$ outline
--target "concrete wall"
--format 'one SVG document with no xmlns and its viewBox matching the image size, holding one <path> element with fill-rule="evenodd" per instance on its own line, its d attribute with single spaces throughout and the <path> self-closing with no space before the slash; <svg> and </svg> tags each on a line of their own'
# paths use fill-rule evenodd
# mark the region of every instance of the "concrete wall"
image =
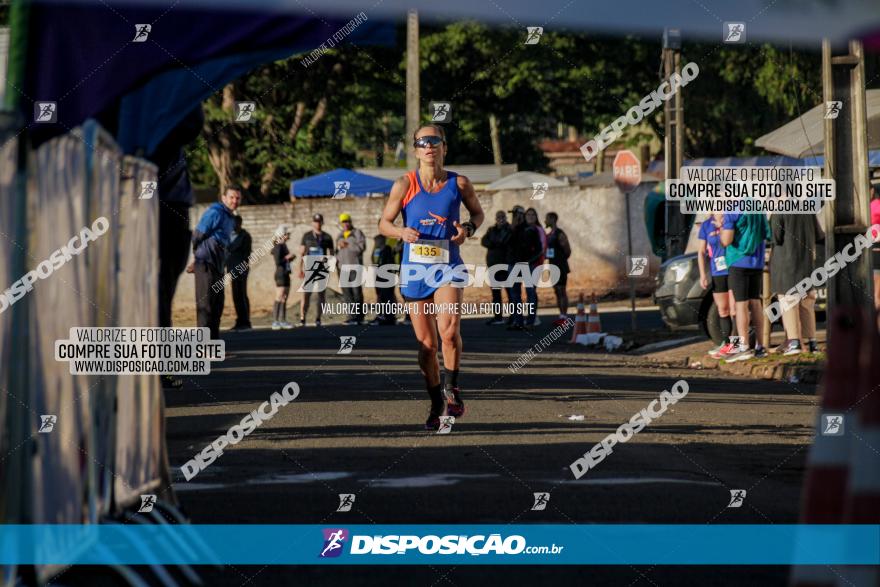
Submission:
<svg viewBox="0 0 880 587">
<path fill-rule="evenodd" d="M 614 185 L 604 186 L 552 188 L 543 199 L 531 201 L 532 190 L 509 190 L 478 194 L 487 218 L 477 235 L 462 246 L 462 255 L 466 263 L 485 264 L 485 251 L 479 240 L 492 223 L 497 210 L 510 210 L 515 204 L 536 208 L 542 222 L 546 213 L 552 211 L 558 213 L 560 227 L 568 234 L 572 247 L 568 288 L 570 299 L 576 300 L 578 293 L 602 295 L 610 291 L 628 292 L 626 273 L 627 240 L 625 199 Z M 265 243 L 267 250 L 271 248 L 269 241 L 276 227 L 283 223 L 292 226 L 290 250 L 297 253 L 302 234 L 309 230 L 311 216 L 318 211 L 325 217 L 325 230 L 335 238 L 340 230 L 336 219 L 342 211 L 351 214 L 355 226 L 364 231 L 368 241 L 365 262 L 369 264 L 373 236 L 378 233 L 376 226 L 386 199 L 365 197 L 340 199 L 319 198 L 299 199 L 293 203 L 259 206 L 245 206 L 239 209 L 245 228 L 252 234 L 254 251 Z M 636 281 L 638 290 L 645 294 L 651 291 L 659 260 L 651 254 L 644 224 L 643 202 L 652 185 L 646 184 L 631 195 L 631 211 L 633 256 L 649 256 L 649 271 Z M 274 265 L 270 254 L 253 264 L 249 280 L 249 295 L 255 316 L 270 311 L 274 297 Z M 174 305 L 176 315 L 194 316 L 194 283 L 192 275 L 183 274 L 180 279 Z M 464 300 L 471 301 L 490 300 L 489 288 L 467 288 Z M 195 225 L 207 206 L 200 204 L 191 210 L 191 226 Z M 539 291 L 540 302 L 550 304 L 554 298 L 551 288 Z M 231 288 L 227 288 L 226 314 L 232 312 Z M 365 296 L 369 302 L 375 299 L 373 289 L 366 287 Z M 291 291 L 290 306 L 298 300 L 298 293 Z M 294 276 L 292 290 L 299 286 Z"/>
</svg>

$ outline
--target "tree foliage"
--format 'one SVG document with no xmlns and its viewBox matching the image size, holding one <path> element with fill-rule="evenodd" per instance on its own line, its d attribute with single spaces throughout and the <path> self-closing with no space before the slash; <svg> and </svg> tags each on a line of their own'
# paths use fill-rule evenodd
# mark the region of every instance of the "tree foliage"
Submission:
<svg viewBox="0 0 880 587">
<path fill-rule="evenodd" d="M 558 123 L 575 126 L 585 141 L 637 103 L 661 83 L 661 48 L 659 39 L 599 36 L 591 33 L 545 30 L 538 44 L 525 45 L 526 31 L 519 28 L 491 28 L 472 21 L 422 27 L 420 43 L 422 113 L 426 122 L 428 101 L 451 101 L 453 121 L 448 125 L 449 163 L 492 163 L 493 156 L 489 117 L 497 119 L 503 162 L 518 164 L 521 169 L 544 170 L 547 162 L 538 148 L 538 141 L 556 136 Z M 201 141 L 190 148 L 190 167 L 197 185 L 216 185 L 232 180 L 245 184 L 250 202 L 285 199 L 291 180 L 342 166 L 394 164 L 384 155 L 400 141 L 408 147 L 410 140 L 404 136 L 405 92 L 405 29 L 399 26 L 396 45 L 390 48 L 344 46 L 330 51 L 306 68 L 298 56 L 262 67 L 231 84 L 205 103 L 207 124 Z M 685 40 L 681 62 L 696 61 L 701 72 L 684 90 L 687 157 L 748 155 L 755 153 L 755 139 L 821 102 L 820 54 L 764 45 L 730 46 L 714 43 L 692 43 Z M 662 107 L 645 119 L 642 134 L 631 133 L 616 146 L 634 145 L 651 135 L 663 139 Z M 239 99 L 258 103 L 255 124 L 232 123 L 232 104 Z"/>
</svg>

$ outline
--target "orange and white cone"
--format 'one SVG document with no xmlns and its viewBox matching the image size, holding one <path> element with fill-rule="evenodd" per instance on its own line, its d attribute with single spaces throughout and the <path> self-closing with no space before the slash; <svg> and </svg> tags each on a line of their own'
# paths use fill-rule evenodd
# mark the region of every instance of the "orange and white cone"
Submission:
<svg viewBox="0 0 880 587">
<path fill-rule="evenodd" d="M 587 326 L 587 333 L 598 333 L 602 332 L 601 327 L 600 319 L 598 313 L 597 304 L 594 297 L 590 305 L 590 309 Z"/>
<path fill-rule="evenodd" d="M 578 336 L 587 333 L 587 318 L 585 314 L 585 307 L 583 301 L 583 295 L 580 295 L 577 307 L 577 313 L 571 339 L 570 339 L 569 344 L 575 343 Z"/>
</svg>

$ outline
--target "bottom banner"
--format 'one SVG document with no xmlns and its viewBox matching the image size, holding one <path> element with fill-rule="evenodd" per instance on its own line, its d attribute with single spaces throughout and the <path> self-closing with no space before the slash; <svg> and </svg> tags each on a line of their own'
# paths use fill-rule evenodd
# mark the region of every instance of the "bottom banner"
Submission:
<svg viewBox="0 0 880 587">
<path fill-rule="evenodd" d="M 641 565 L 880 565 L 880 525 L 358 525 L 0 525 L 0 564 L 60 564 L 225 564 L 295 565 L 334 564 L 419 564 Z"/>
</svg>

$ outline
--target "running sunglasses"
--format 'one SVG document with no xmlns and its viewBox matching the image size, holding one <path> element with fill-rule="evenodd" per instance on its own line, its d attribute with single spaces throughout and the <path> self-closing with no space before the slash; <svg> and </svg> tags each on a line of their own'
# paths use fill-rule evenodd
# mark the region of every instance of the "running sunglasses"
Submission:
<svg viewBox="0 0 880 587">
<path fill-rule="evenodd" d="M 421 137 L 414 141 L 414 146 L 417 148 L 427 148 L 430 146 L 437 146 L 445 142 L 441 137 L 434 135 L 430 135 Z"/>
</svg>

